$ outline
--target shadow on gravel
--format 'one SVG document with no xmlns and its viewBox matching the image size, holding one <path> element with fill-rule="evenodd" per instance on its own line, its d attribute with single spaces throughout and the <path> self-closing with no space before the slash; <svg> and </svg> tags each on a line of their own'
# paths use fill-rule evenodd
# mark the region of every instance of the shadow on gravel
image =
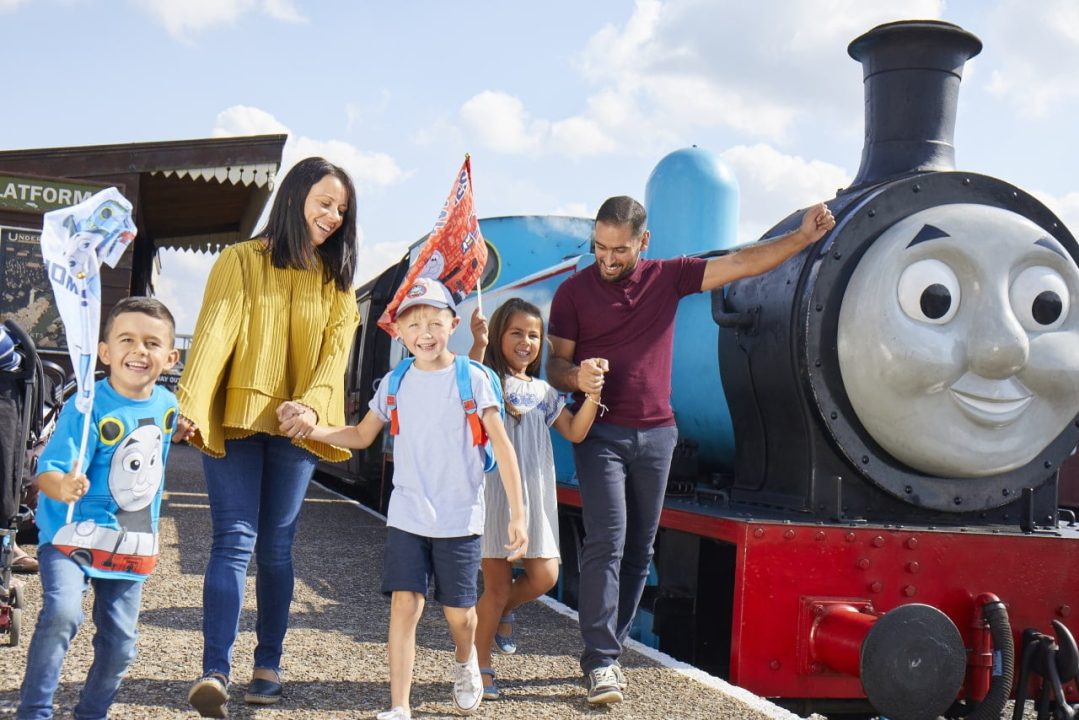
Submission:
<svg viewBox="0 0 1079 720">
<path fill-rule="evenodd" d="M 383 521 L 313 483 L 302 510 L 294 548 L 295 593 L 289 628 L 340 631 L 361 642 L 384 642 L 389 622 L 389 601 L 380 592 L 385 534 Z M 181 445 L 170 452 L 167 487 L 169 493 L 161 512 L 175 523 L 179 546 L 173 549 L 183 574 L 203 575 L 211 546 L 209 511 L 203 483 L 201 456 L 195 449 Z M 533 602 L 518 611 L 517 633 L 523 651 L 541 655 L 561 655 L 579 652 L 579 641 L 568 649 L 562 642 L 553 647 L 548 640 L 552 621 L 570 623 L 551 616 L 551 611 Z M 196 629 L 201 626 L 201 596 L 177 598 L 177 606 L 166 610 L 144 611 L 140 621 L 168 628 Z M 440 606 L 431 593 L 428 598 L 417 637 L 417 647 L 442 651 L 453 648 Z M 246 610 L 241 614 L 240 631 L 254 631 L 256 618 L 253 610 Z M 254 576 L 257 559 L 253 559 L 247 575 Z M 317 598 L 311 598 L 304 590 L 312 591 Z"/>
</svg>

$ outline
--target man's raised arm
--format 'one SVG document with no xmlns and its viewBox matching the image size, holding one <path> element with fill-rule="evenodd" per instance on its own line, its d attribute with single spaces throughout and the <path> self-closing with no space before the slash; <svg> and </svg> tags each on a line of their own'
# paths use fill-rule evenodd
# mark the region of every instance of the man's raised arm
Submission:
<svg viewBox="0 0 1079 720">
<path fill-rule="evenodd" d="M 736 280 L 757 275 L 772 269 L 818 240 L 835 226 L 835 220 L 829 208 L 822 202 L 806 210 L 798 229 L 780 237 L 746 246 L 726 255 L 708 260 L 701 286 L 702 292 L 716 289 Z"/>
</svg>

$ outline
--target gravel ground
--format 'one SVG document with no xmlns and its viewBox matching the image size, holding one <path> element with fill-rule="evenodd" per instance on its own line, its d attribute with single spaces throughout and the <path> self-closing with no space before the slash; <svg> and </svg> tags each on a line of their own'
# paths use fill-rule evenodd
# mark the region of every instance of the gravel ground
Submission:
<svg viewBox="0 0 1079 720">
<path fill-rule="evenodd" d="M 296 584 L 291 623 L 283 660 L 284 698 L 277 706 L 256 708 L 241 702 L 254 648 L 254 574 L 248 576 L 248 589 L 235 656 L 233 700 L 229 707 L 232 718 L 369 718 L 389 704 L 385 642 L 389 606 L 378 591 L 385 529 L 380 519 L 313 485 L 302 515 L 295 549 Z M 184 445 L 172 449 L 161 527 L 161 562 L 144 590 L 137 658 L 122 687 L 110 717 L 121 719 L 193 718 L 186 700 L 187 689 L 201 671 L 201 582 L 209 551 L 209 523 L 198 452 Z M 568 718 L 572 717 L 753 719 L 796 717 L 764 703 L 753 706 L 630 650 L 623 659 L 630 686 L 626 701 L 608 708 L 591 708 L 584 700 L 577 660 L 581 647 L 576 623 L 538 602 L 518 610 L 519 654 L 495 659 L 504 699 L 484 703 L 474 716 L 509 718 Z M 415 718 L 453 717 L 448 674 L 453 646 L 440 611 L 431 601 L 420 624 L 412 699 Z M 26 605 L 21 646 L 0 648 L 0 715 L 13 713 L 24 669 L 26 649 L 40 603 L 40 584 L 36 575 L 25 577 Z M 69 650 L 56 700 L 63 716 L 73 706 L 92 657 L 92 623 L 88 620 Z"/>
</svg>

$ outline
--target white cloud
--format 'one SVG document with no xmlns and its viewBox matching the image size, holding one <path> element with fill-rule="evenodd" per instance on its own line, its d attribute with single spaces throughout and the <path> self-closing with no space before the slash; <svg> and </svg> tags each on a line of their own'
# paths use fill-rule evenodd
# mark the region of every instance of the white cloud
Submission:
<svg viewBox="0 0 1079 720">
<path fill-rule="evenodd" d="M 941 16 L 942 0 L 912 0 L 896 3 L 866 3 L 859 0 L 794 0 L 785 3 L 782 13 L 762 13 L 756 6 L 736 0 L 673 0 L 662 5 L 655 0 L 638 0 L 633 14 L 623 27 L 608 25 L 592 36 L 581 56 L 581 72 L 597 86 L 605 112 L 597 116 L 620 123 L 636 117 L 638 125 L 669 128 L 669 132 L 684 132 L 697 128 L 730 128 L 748 137 L 784 142 L 798 119 L 812 113 L 828 112 L 829 100 L 842 96 L 857 102 L 858 83 L 831 83 L 830 79 L 857 73 L 843 49 L 850 39 L 880 23 L 910 17 L 932 18 Z"/>
<path fill-rule="evenodd" d="M 0 0 L 0 12 L 4 12 L 11 11 L 15 9 L 20 5 L 25 3 L 27 0 Z"/>
<path fill-rule="evenodd" d="M 357 267 L 355 275 L 355 284 L 358 286 L 373 278 L 391 266 L 400 261 L 409 247 L 416 239 L 403 241 L 385 242 L 370 244 L 360 242 L 357 258 Z"/>
<path fill-rule="evenodd" d="M 392 156 L 381 152 L 364 152 L 347 142 L 334 140 L 322 141 L 304 137 L 296 137 L 291 135 L 283 153 L 282 172 L 303 158 L 314 156 L 321 156 L 346 169 L 356 185 L 358 192 L 397 184 L 410 175 L 402 170 Z"/>
<path fill-rule="evenodd" d="M 652 156 L 698 140 L 701 130 L 726 130 L 742 138 L 784 145 L 791 141 L 800 120 L 837 113 L 837 124 L 850 122 L 843 109 L 860 106 L 861 85 L 857 82 L 830 82 L 834 78 L 857 78 L 858 69 L 843 50 L 851 39 L 878 24 L 904 18 L 939 18 L 943 0 L 908 0 L 892 3 L 866 3 L 861 0 L 787 0 L 782 13 L 767 13 L 741 0 L 637 0 L 631 15 L 622 23 L 608 23 L 590 38 L 577 61 L 579 72 L 595 88 L 579 113 L 560 118 L 540 118 L 530 111 L 524 98 L 491 89 L 469 99 L 461 108 L 460 119 L 466 133 L 494 151 L 517 155 L 559 154 L 576 157 L 616 152 Z"/>
<path fill-rule="evenodd" d="M 580 117 L 573 117 L 565 120 L 553 123 L 551 127 L 550 140 L 553 148 L 557 148 L 559 152 L 571 157 L 581 157 L 609 152 L 615 149 L 615 144 L 612 139 L 605 134 L 596 121 Z"/>
<path fill-rule="evenodd" d="M 1032 191 L 1033 195 L 1053 211 L 1070 231 L 1073 236 L 1079 238 L 1079 192 L 1072 192 L 1060 197 L 1039 191 Z"/>
<path fill-rule="evenodd" d="M 208 253 L 184 251 L 166 249 L 160 251 L 161 272 L 155 280 L 155 296 L 163 302 L 171 311 L 176 322 L 177 333 L 188 335 L 193 333 L 207 278 L 216 255 Z"/>
<path fill-rule="evenodd" d="M 467 145 L 462 133 L 460 126 L 447 116 L 435 116 L 427 126 L 419 129 L 412 135 L 412 140 L 418 147 L 428 147 L 442 144 L 449 147 L 461 147 Z"/>
<path fill-rule="evenodd" d="M 730 164 L 739 180 L 741 214 L 739 230 L 739 241 L 744 242 L 756 239 L 772 226 L 794 211 L 834 197 L 837 190 L 849 185 L 851 178 L 843 168 L 824 162 L 785 154 L 766 144 L 757 144 L 752 146 L 736 146 L 722 153 L 721 158 Z"/>
<path fill-rule="evenodd" d="M 533 118 L 529 115 L 520 99 L 504 92 L 484 91 L 472 97 L 462 105 L 459 114 L 464 134 L 470 139 L 491 150 L 510 155 L 530 155 L 555 154 L 573 158 L 584 157 L 612 151 L 615 147 L 613 140 L 605 134 L 596 120 L 580 116 L 557 121 Z M 435 132 L 433 127 L 420 136 L 425 139 Z"/>
<path fill-rule="evenodd" d="M 995 68 L 989 75 L 988 90 L 1024 117 L 1044 117 L 1068 107 L 1074 108 L 1079 98 L 1079 79 L 1074 70 L 1079 64 L 1079 7 L 1074 0 L 1045 0 L 1037 5 L 1037 12 L 1031 11 L 1031 6 L 1022 0 L 1000 0 L 993 11 L 984 40 L 994 48 Z"/>
<path fill-rule="evenodd" d="M 553 209 L 551 214 L 557 216 L 593 218 L 595 214 L 596 209 L 591 209 L 589 205 L 583 202 L 568 202 Z"/>
<path fill-rule="evenodd" d="M 375 189 L 402 182 L 408 175 L 399 166 L 392 156 L 379 152 L 365 152 L 346 142 L 337 140 L 319 140 L 293 134 L 290 129 L 273 115 L 258 108 L 239 105 L 228 108 L 218 114 L 211 134 L 215 137 L 261 134 L 284 133 L 289 135 L 283 153 L 280 175 L 282 175 L 298 161 L 306 157 L 321 156 L 346 169 L 355 182 L 358 191 Z"/>
<path fill-rule="evenodd" d="M 509 154 L 525 154 L 537 151 L 550 126 L 548 122 L 531 119 L 525 111 L 523 104 L 518 98 L 503 92 L 485 91 L 474 96 L 463 104 L 460 111 L 460 118 L 466 129 L 471 131 L 481 143 L 493 150 Z"/>
<path fill-rule="evenodd" d="M 240 105 L 235 105 L 221 112 L 217 116 L 211 134 L 214 138 L 264 134 L 290 134 L 289 128 L 278 120 L 271 114 L 258 108 Z"/>
<path fill-rule="evenodd" d="M 190 33 L 196 33 L 216 26 L 233 24 L 243 15 L 252 11 L 259 11 L 277 20 L 296 23 L 306 22 L 306 18 L 297 10 L 292 0 L 185 0 L 178 2 L 174 0 L 130 0 L 145 11 L 159 23 L 175 38 L 187 41 Z"/>
<path fill-rule="evenodd" d="M 263 12 L 275 19 L 286 22 L 299 24 L 307 22 L 307 18 L 300 13 L 291 0 L 263 0 L 262 5 Z"/>
</svg>

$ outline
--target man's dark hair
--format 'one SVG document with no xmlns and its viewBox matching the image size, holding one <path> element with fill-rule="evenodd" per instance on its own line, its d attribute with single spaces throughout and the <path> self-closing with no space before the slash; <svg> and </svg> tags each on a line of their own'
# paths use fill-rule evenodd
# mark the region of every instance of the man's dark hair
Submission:
<svg viewBox="0 0 1079 720">
<path fill-rule="evenodd" d="M 333 282 L 338 290 L 347 291 L 351 288 L 356 264 L 356 193 L 352 180 L 343 169 L 320 157 L 312 157 L 302 160 L 292 167 L 280 183 L 266 225 L 254 236 L 267 238 L 272 263 L 275 268 L 311 269 L 313 265 L 312 250 L 321 259 L 323 282 Z M 334 176 L 344 185 L 348 195 L 347 209 L 337 230 L 315 249 L 311 246 L 305 214 L 305 203 L 312 187 L 329 174 Z"/>
<path fill-rule="evenodd" d="M 170 329 L 170 340 L 175 341 L 175 323 L 173 315 L 161 301 L 153 297 L 141 296 L 130 296 L 122 299 L 112 307 L 106 319 L 104 327 L 103 340 L 107 341 L 116 317 L 125 313 L 140 313 L 166 322 Z"/>
<path fill-rule="evenodd" d="M 607 199 L 598 210 L 595 222 L 613 225 L 629 225 L 634 237 L 638 237 L 643 233 L 647 216 L 645 209 L 639 202 L 628 196 L 616 196 Z"/>
</svg>

